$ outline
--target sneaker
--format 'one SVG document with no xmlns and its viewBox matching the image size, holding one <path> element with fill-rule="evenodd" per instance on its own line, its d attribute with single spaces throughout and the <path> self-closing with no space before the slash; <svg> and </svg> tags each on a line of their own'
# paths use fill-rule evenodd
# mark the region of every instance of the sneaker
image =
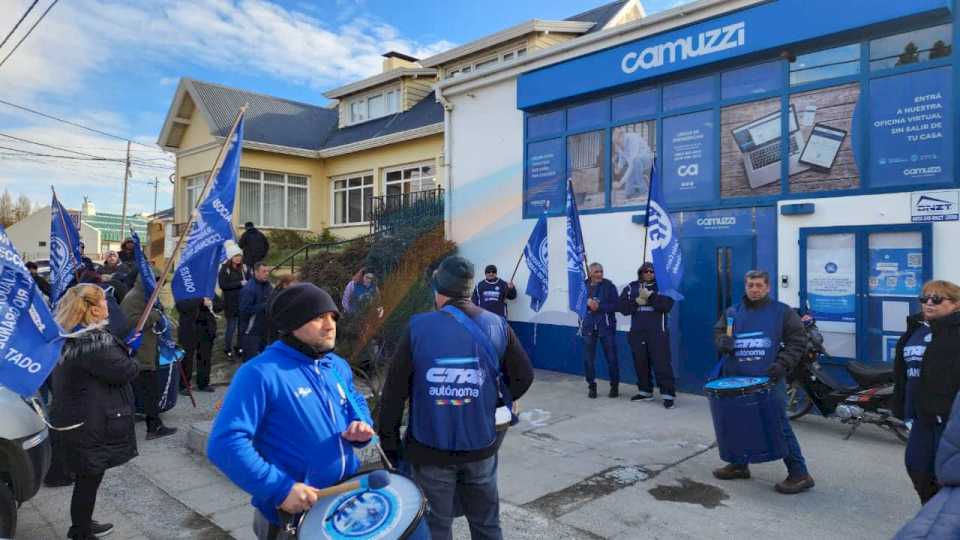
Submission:
<svg viewBox="0 0 960 540">
<path fill-rule="evenodd" d="M 775 490 L 780 493 L 785 494 L 796 494 L 810 489 L 815 486 L 814 479 L 808 474 L 804 475 L 796 476 L 789 475 L 784 481 L 780 482 L 775 485 Z"/>
<path fill-rule="evenodd" d="M 591 385 L 588 390 L 588 398 L 593 399 L 597 398 L 597 392 L 596 387 L 595 385 Z"/>
<path fill-rule="evenodd" d="M 95 536 L 99 537 L 106 536 L 113 532 L 115 526 L 111 523 L 100 523 L 96 521 L 92 521 L 90 530 Z"/>
<path fill-rule="evenodd" d="M 652 393 L 644 392 L 641 391 L 630 398 L 630 401 L 639 401 L 649 399 L 653 397 Z"/>
<path fill-rule="evenodd" d="M 619 397 L 619 393 L 618 386 L 616 385 L 611 385 L 608 395 L 609 398 L 615 398 Z"/>
<path fill-rule="evenodd" d="M 674 399 L 664 399 L 663 402 L 663 407 L 666 409 L 671 409 L 673 408 L 675 404 Z"/>
<path fill-rule="evenodd" d="M 724 480 L 745 479 L 749 479 L 751 476 L 749 469 L 747 465 L 728 464 L 723 467 L 713 470 L 713 475 L 718 479 Z"/>
<path fill-rule="evenodd" d="M 165 426 L 161 426 L 157 429 L 152 431 L 148 431 L 146 435 L 146 440 L 152 440 L 171 435 L 177 432 L 178 430 L 177 428 Z"/>
</svg>

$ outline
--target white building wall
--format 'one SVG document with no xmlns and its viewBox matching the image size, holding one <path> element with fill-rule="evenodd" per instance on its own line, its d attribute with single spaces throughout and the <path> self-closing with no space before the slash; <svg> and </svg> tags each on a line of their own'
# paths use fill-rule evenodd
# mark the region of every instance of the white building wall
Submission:
<svg viewBox="0 0 960 540">
<path fill-rule="evenodd" d="M 6 230 L 8 236 L 25 261 L 49 258 L 49 242 L 51 226 L 51 216 L 50 207 L 45 207 L 38 210 L 19 222 L 10 226 Z M 85 254 L 94 259 L 99 259 L 101 251 L 99 231 L 81 222 L 80 237 L 85 246 Z"/>
<path fill-rule="evenodd" d="M 911 223 L 911 193 L 895 193 L 894 194 L 868 195 L 781 201 L 778 206 L 786 204 L 813 203 L 815 207 L 815 214 L 800 216 L 788 216 L 778 215 L 778 270 L 781 276 L 787 275 L 789 287 L 780 289 L 780 300 L 792 306 L 799 305 L 800 273 L 799 233 L 801 228 L 906 224 Z M 933 223 L 933 277 L 960 283 L 960 221 Z"/>
<path fill-rule="evenodd" d="M 500 277 L 507 281 L 537 220 L 522 220 L 523 182 L 523 112 L 516 109 L 516 89 L 515 78 L 447 98 L 454 105 L 450 115 L 450 238 L 459 245 L 460 253 L 474 263 L 478 279 L 482 279 L 482 269 L 487 264 L 497 264 Z M 604 265 L 605 274 L 619 289 L 636 278 L 636 271 L 641 263 L 643 228 L 631 222 L 632 211 L 580 216 L 588 259 Z M 518 299 L 509 304 L 509 320 L 576 326 L 576 315 L 568 310 L 565 218 L 556 216 L 548 221 L 550 271 L 549 294 L 547 302 L 538 314 L 529 309 L 529 298 L 524 293 L 529 274 L 525 264 L 521 264 L 514 281 L 519 291 Z M 626 317 L 619 317 L 620 328 L 627 331 L 630 322 Z"/>
</svg>

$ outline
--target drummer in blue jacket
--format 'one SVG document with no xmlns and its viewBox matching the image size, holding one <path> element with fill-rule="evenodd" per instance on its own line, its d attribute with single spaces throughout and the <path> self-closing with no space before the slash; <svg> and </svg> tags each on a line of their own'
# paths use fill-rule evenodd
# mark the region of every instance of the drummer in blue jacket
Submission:
<svg viewBox="0 0 960 540">
<path fill-rule="evenodd" d="M 338 311 L 330 295 L 311 283 L 290 286 L 278 294 L 267 309 L 281 338 L 239 369 L 234 377 L 210 435 L 207 450 L 208 457 L 229 479 L 253 496 L 255 534 L 259 540 L 285 538 L 278 509 L 290 514 L 303 513 L 318 501 L 317 489 L 340 483 L 358 471 L 359 463 L 351 449 L 369 442 L 374 432 L 366 420 L 369 416 L 365 401 L 354 388 L 351 371 L 346 361 L 334 353 Z M 355 411 L 350 398 L 362 411 Z"/>
<path fill-rule="evenodd" d="M 609 398 L 618 398 L 619 369 L 615 339 L 616 333 L 616 313 L 618 305 L 618 295 L 616 287 L 610 280 L 604 278 L 603 266 L 595 262 L 589 265 L 589 277 L 586 283 L 588 292 L 587 311 L 580 328 L 585 348 L 585 375 L 588 386 L 588 398 L 597 398 L 595 374 L 595 361 L 596 347 L 598 340 L 602 345 L 610 379 Z"/>
<path fill-rule="evenodd" d="M 779 493 L 794 494 L 814 487 L 814 480 L 809 474 L 798 442 L 783 407 L 785 392 L 783 378 L 799 361 L 806 350 L 807 335 L 800 317 L 787 305 L 770 298 L 770 275 L 764 271 L 752 270 L 745 275 L 745 296 L 740 304 L 732 306 L 714 328 L 716 345 L 719 353 L 723 356 L 722 373 L 723 377 L 746 376 L 750 377 L 767 376 L 775 383 L 776 402 L 783 412 L 781 421 L 787 454 L 784 460 L 788 470 L 788 477 L 774 486 Z M 744 463 L 731 463 L 713 471 L 715 477 L 723 480 L 751 478 L 748 465 Z M 727 334 L 727 324 L 732 319 L 732 336 Z"/>
</svg>

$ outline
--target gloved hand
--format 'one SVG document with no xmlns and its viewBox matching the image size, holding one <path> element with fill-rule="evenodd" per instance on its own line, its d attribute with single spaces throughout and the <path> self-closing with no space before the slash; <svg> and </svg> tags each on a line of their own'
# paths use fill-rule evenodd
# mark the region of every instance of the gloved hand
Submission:
<svg viewBox="0 0 960 540">
<path fill-rule="evenodd" d="M 735 342 L 732 336 L 722 335 L 717 339 L 717 349 L 719 353 L 725 355 L 734 353 L 735 347 Z"/>
<path fill-rule="evenodd" d="M 636 301 L 637 306 L 646 306 L 650 297 L 654 292 L 643 287 L 639 287 L 638 294 Z"/>
<path fill-rule="evenodd" d="M 768 367 L 766 373 L 770 378 L 772 382 L 780 381 L 786 374 L 786 367 L 780 362 L 775 361 Z"/>
<path fill-rule="evenodd" d="M 142 332 L 135 332 L 129 336 L 124 342 L 127 348 L 128 355 L 132 357 L 136 355 L 137 352 L 141 345 L 142 339 Z"/>
</svg>

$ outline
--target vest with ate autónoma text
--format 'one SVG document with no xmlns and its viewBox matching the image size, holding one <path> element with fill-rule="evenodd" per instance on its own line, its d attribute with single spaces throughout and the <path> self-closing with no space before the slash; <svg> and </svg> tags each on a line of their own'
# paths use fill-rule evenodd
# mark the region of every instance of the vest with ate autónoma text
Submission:
<svg viewBox="0 0 960 540">
<path fill-rule="evenodd" d="M 468 451 L 488 448 L 496 440 L 495 413 L 498 401 L 498 385 L 500 365 L 507 344 L 507 331 L 505 319 L 484 310 L 473 320 L 491 339 L 499 358 L 489 360 L 471 334 L 449 313 L 440 311 L 418 315 L 411 320 L 410 329 L 413 369 L 411 396 L 410 431 L 417 442 L 436 449 L 452 451 Z"/>
<path fill-rule="evenodd" d="M 733 317 L 734 353 L 724 360 L 723 376 L 765 376 L 767 369 L 777 358 L 782 342 L 783 323 L 785 311 L 791 308 L 782 303 L 771 300 L 759 307 L 751 309 L 741 302 L 727 310 L 727 318 Z"/>
</svg>

